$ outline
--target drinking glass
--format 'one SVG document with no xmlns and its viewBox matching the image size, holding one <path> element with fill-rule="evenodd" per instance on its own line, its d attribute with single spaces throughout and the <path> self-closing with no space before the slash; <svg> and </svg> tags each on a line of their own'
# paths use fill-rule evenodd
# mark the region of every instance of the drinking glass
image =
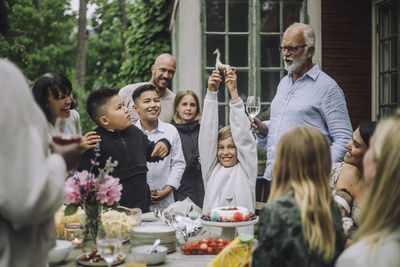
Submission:
<svg viewBox="0 0 400 267">
<path fill-rule="evenodd" d="M 75 143 L 80 144 L 81 140 L 81 135 L 79 121 L 77 120 L 72 120 L 68 118 L 57 117 L 55 124 L 55 133 L 53 137 L 52 138 L 54 143 L 58 144 L 59 145 L 66 145 Z"/>
<path fill-rule="evenodd" d="M 114 236 L 116 235 L 110 236 L 106 231 L 102 230 L 104 231 L 99 231 L 98 235 L 97 244 L 97 248 L 99 253 L 104 259 L 109 267 L 111 267 L 114 261 L 118 256 L 120 253 L 122 246 L 122 240 L 120 235 Z"/>
<path fill-rule="evenodd" d="M 259 97 L 253 96 L 249 96 L 247 97 L 246 106 L 246 110 L 248 115 L 252 118 L 254 118 L 260 111 L 261 106 L 260 99 Z"/>
</svg>

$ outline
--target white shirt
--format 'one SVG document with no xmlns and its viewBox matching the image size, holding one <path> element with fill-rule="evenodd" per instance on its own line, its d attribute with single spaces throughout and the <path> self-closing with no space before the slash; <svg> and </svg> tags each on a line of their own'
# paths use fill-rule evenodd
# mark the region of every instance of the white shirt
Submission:
<svg viewBox="0 0 400 267">
<path fill-rule="evenodd" d="M 227 196 L 233 196 L 232 205 L 248 208 L 249 211 L 254 212 L 255 206 L 255 187 L 257 176 L 257 156 L 256 141 L 250 130 L 250 123 L 245 113 L 242 100 L 238 99 L 229 103 L 230 109 L 230 122 L 232 137 L 237 149 L 238 164 L 228 168 L 223 166 L 218 160 L 217 156 L 218 138 L 218 109 L 217 92 L 213 91 L 207 91 L 204 103 L 202 119 L 199 136 L 199 148 L 202 172 L 205 189 L 205 194 L 202 213 L 207 214 L 212 208 L 222 206 L 228 206 L 229 204 L 226 200 Z"/>
<path fill-rule="evenodd" d="M 67 120 L 69 125 L 70 123 L 73 125 L 79 125 L 79 132 L 81 135 L 82 131 L 80 121 L 80 116 L 78 112 L 74 109 L 71 109 L 70 111 L 70 115 Z M 47 135 L 48 133 L 48 139 L 51 144 L 52 141 L 52 137 L 56 134 L 56 130 L 54 126 L 49 122 L 48 123 L 48 130 Z M 67 126 L 70 132 L 73 133 L 73 130 L 68 125 L 68 126 Z M 75 124 L 75 121 L 77 121 L 77 123 Z"/>
<path fill-rule="evenodd" d="M 178 131 L 173 125 L 163 122 L 158 118 L 158 125 L 153 131 L 149 132 L 142 127 L 141 120 L 137 121 L 135 125 L 145 133 L 151 141 L 156 142 L 163 138 L 167 139 L 171 145 L 171 149 L 169 155 L 161 161 L 157 162 L 147 163 L 148 172 L 147 175 L 147 182 L 151 190 L 162 190 L 167 184 L 177 189 L 179 188 L 181 179 L 186 166 L 180 138 Z M 161 200 L 159 204 L 154 204 L 149 207 L 151 211 L 157 208 L 167 208 L 170 204 L 174 203 L 173 193 L 172 192 Z"/>
<path fill-rule="evenodd" d="M 366 242 L 365 238 L 362 238 L 357 242 L 352 245 L 343 252 L 338 259 L 334 267 L 374 267 L 372 266 L 396 267 L 400 266 L 400 227 L 398 229 L 382 239 L 372 247 Z"/>
</svg>

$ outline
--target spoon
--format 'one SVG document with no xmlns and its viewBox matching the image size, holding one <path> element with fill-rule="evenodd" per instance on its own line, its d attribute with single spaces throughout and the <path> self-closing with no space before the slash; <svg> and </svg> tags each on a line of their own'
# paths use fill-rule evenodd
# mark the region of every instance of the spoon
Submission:
<svg viewBox="0 0 400 267">
<path fill-rule="evenodd" d="M 160 243 L 160 239 L 156 239 L 154 242 L 154 243 L 151 249 L 147 251 L 147 254 L 151 254 L 151 253 Z"/>
</svg>

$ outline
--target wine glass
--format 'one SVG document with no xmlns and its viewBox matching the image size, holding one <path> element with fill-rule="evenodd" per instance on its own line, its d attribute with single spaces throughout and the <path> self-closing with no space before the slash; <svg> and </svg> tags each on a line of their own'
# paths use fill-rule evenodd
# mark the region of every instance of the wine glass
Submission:
<svg viewBox="0 0 400 267">
<path fill-rule="evenodd" d="M 122 246 L 122 242 L 121 235 L 115 235 L 115 233 L 112 234 L 107 232 L 103 230 L 98 232 L 97 247 L 99 253 L 104 259 L 109 267 L 111 267 L 114 261 L 118 256 L 120 253 Z"/>
<path fill-rule="evenodd" d="M 261 106 L 260 99 L 259 97 L 253 96 L 248 96 L 246 102 L 246 110 L 248 115 L 252 118 L 254 118 L 260 111 Z"/>
<path fill-rule="evenodd" d="M 54 143 L 58 144 L 59 145 L 66 145 L 75 143 L 80 144 L 81 140 L 81 134 L 79 122 L 78 120 L 73 120 L 69 118 L 58 117 L 56 120 L 55 125 L 55 133 L 53 137 L 52 138 Z"/>
</svg>

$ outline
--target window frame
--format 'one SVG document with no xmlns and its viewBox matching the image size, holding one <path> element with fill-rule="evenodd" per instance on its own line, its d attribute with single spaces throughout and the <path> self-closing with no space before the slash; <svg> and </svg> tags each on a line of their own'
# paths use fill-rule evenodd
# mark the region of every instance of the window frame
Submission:
<svg viewBox="0 0 400 267">
<path fill-rule="evenodd" d="M 389 0 L 387 1 L 382 1 L 376 4 L 375 9 L 376 22 L 375 26 L 376 32 L 376 56 L 377 68 L 375 72 L 376 74 L 377 85 L 375 97 L 376 113 L 376 118 L 379 119 L 389 114 L 400 107 L 400 26 L 400 4 L 394 0 Z M 396 39 L 397 43 L 396 47 L 397 51 L 397 66 L 388 68 L 387 70 L 383 70 L 383 59 L 384 55 L 383 48 L 383 43 L 394 39 Z M 397 32 L 393 34 L 390 33 L 391 28 L 385 29 L 389 32 L 389 36 L 383 36 L 384 26 L 382 22 L 383 11 L 397 6 Z M 388 74 L 391 75 L 397 72 L 397 99 L 393 100 L 391 97 L 392 89 L 391 79 L 389 79 L 389 89 L 382 88 L 383 84 L 383 76 Z M 389 103 L 384 103 L 383 97 L 386 93 L 390 99 Z M 392 55 L 393 51 L 389 50 L 387 53 L 389 62 L 391 60 L 390 56 Z M 385 112 L 384 109 L 393 109 L 389 113 Z M 389 49 L 393 48 L 389 44 Z"/>
<path fill-rule="evenodd" d="M 261 72 L 264 71 L 279 72 L 281 80 L 286 74 L 286 72 L 282 58 L 280 58 L 280 67 L 261 67 L 260 59 L 261 49 L 261 36 L 279 35 L 279 40 L 281 41 L 285 30 L 283 20 L 283 3 L 286 0 L 274 0 L 280 2 L 279 9 L 279 32 L 260 32 L 260 0 L 248 0 L 248 32 L 229 32 L 229 4 L 231 0 L 225 0 L 225 32 L 218 32 L 206 31 L 206 23 L 207 19 L 206 8 L 206 0 L 202 0 L 201 4 L 202 32 L 202 74 L 203 88 L 202 92 L 203 98 L 206 93 L 208 75 L 207 71 L 213 70 L 215 67 L 207 67 L 206 43 L 207 39 L 207 35 L 224 35 L 225 46 L 223 57 L 226 62 L 230 62 L 229 57 L 229 36 L 248 34 L 248 67 L 237 67 L 238 71 L 248 71 L 248 81 L 247 96 L 252 95 L 261 96 Z M 225 112 L 225 122 L 229 122 L 229 94 L 227 89 L 225 86 L 224 95 L 224 101 L 218 101 L 218 107 L 224 107 Z M 307 0 L 301 0 L 300 18 L 300 22 L 308 23 L 307 6 Z M 262 109 L 269 109 L 271 101 L 261 101 Z M 277 53 L 280 53 L 276 47 Z"/>
</svg>

